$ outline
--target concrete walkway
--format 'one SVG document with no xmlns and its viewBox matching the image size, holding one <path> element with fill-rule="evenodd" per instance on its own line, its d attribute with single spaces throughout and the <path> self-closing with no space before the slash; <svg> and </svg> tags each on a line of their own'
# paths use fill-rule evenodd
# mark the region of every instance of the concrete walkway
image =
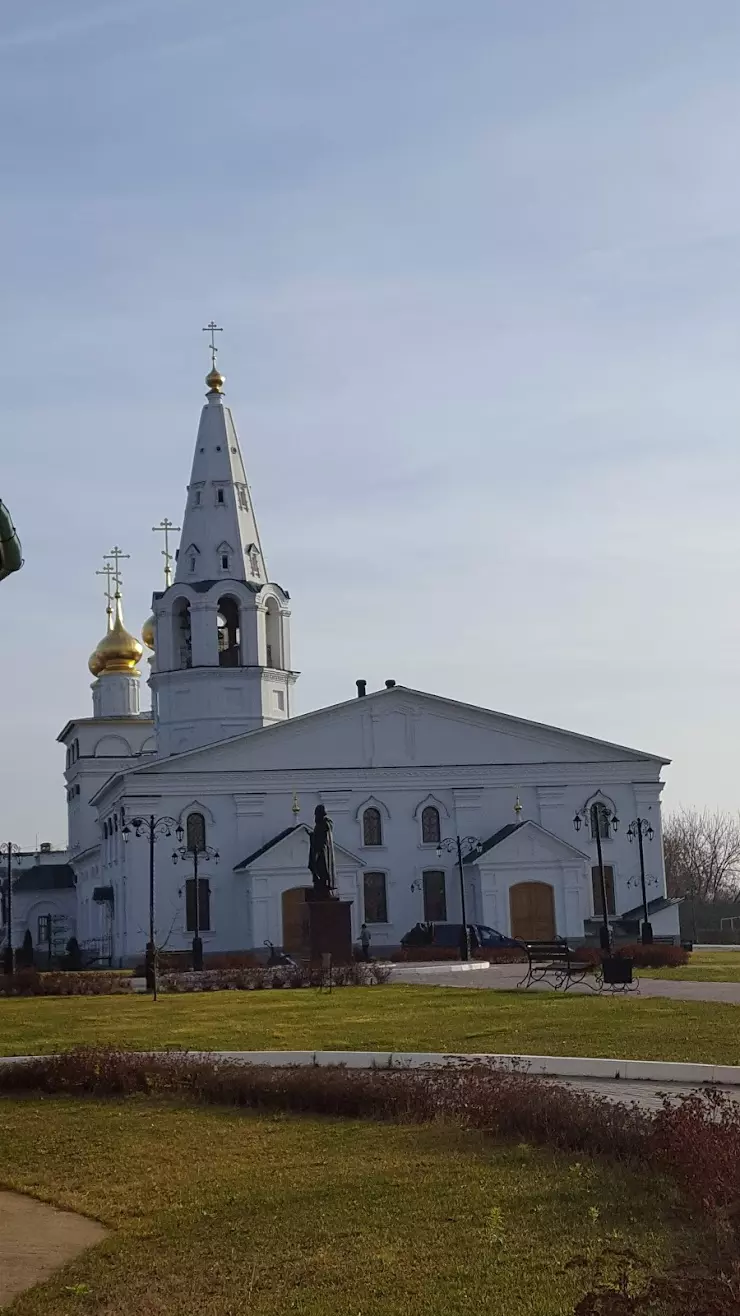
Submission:
<svg viewBox="0 0 740 1316">
<path fill-rule="evenodd" d="M 470 973 L 449 972 L 448 967 L 431 965 L 420 967 L 394 966 L 391 981 L 456 987 L 503 990 L 515 990 L 526 971 L 526 966 L 518 964 L 498 964 Z M 691 1001 L 707 1001 L 740 1004 L 740 982 L 698 982 L 654 979 L 641 977 L 637 969 L 636 974 L 639 981 L 639 990 L 630 994 L 633 998 L 662 998 Z M 569 987 L 567 994 L 594 995 L 593 989 L 583 983 Z M 530 991 L 552 991 L 552 984 L 539 984 L 526 989 Z"/>
<path fill-rule="evenodd" d="M 702 1087 L 673 1083 L 657 1083 L 642 1080 L 638 1082 L 591 1079 L 550 1079 L 550 1081 L 566 1087 L 605 1098 L 615 1103 L 636 1104 L 645 1110 L 660 1110 L 666 1098 L 670 1101 L 679 1100 L 682 1096 L 705 1091 Z M 736 1102 L 740 1100 L 740 1091 L 736 1088 L 725 1088 L 715 1087 L 712 1091 L 719 1091 Z"/>
<path fill-rule="evenodd" d="M 98 1223 L 78 1214 L 61 1210 L 18 1193 L 0 1191 L 0 1307 L 10 1303 L 15 1296 L 48 1278 L 52 1272 L 107 1236 L 107 1230 Z"/>
</svg>

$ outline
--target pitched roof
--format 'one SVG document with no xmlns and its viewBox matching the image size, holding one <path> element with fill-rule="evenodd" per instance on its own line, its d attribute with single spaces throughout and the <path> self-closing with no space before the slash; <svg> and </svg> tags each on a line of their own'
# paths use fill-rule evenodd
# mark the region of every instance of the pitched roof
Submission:
<svg viewBox="0 0 740 1316">
<path fill-rule="evenodd" d="M 242 870 L 248 867 L 255 861 L 292 833 L 301 827 L 305 827 L 305 824 L 297 824 L 290 826 L 274 836 L 274 837 L 248 856 L 235 867 L 233 871 L 237 871 Z"/>
<path fill-rule="evenodd" d="M 526 825 L 526 822 L 519 822 L 505 825 L 485 841 L 482 844 L 480 850 L 472 852 L 462 861 L 466 864 L 476 862 L 477 858 L 497 845 L 522 827 Z"/>
<path fill-rule="evenodd" d="M 648 902 L 648 914 L 656 913 L 664 909 L 683 903 L 681 899 L 662 897 L 658 897 Z M 639 906 L 619 914 L 618 919 L 634 919 L 641 918 L 643 914 L 643 905 Z"/>
<path fill-rule="evenodd" d="M 364 698 L 368 701 L 391 699 L 400 695 L 424 700 L 468 713 L 482 714 L 497 718 L 514 728 L 518 726 L 556 736 L 560 735 L 611 751 L 617 751 L 635 760 L 648 760 L 664 766 L 670 764 L 670 759 L 655 754 L 521 717 L 398 684 L 392 687 L 368 693 Z M 180 764 L 192 757 L 238 741 L 248 742 L 261 737 L 273 737 L 339 710 L 358 707 L 360 700 L 357 696 L 279 721 L 234 734 L 216 742 L 198 746 L 130 768 L 121 770 L 108 779 L 92 796 L 90 803 L 94 805 L 111 781 L 119 778 L 168 770 L 175 764 Z"/>
<path fill-rule="evenodd" d="M 37 864 L 23 872 L 13 881 L 13 892 L 68 889 L 74 888 L 75 882 L 74 872 L 70 864 Z"/>
</svg>

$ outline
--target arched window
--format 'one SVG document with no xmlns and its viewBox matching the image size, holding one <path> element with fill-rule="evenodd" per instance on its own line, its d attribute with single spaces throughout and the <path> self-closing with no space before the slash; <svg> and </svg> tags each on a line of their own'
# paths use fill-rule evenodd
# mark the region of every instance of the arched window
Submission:
<svg viewBox="0 0 740 1316">
<path fill-rule="evenodd" d="M 383 842 L 382 839 L 382 823 L 380 810 L 375 807 L 369 807 L 364 811 L 363 818 L 363 846 L 381 846 Z"/>
<path fill-rule="evenodd" d="M 226 667 L 238 667 L 240 659 L 240 643 L 239 610 L 238 603 L 231 597 L 224 597 L 218 600 L 218 637 L 219 665 Z"/>
<path fill-rule="evenodd" d="M 204 814 L 195 812 L 188 815 L 186 826 L 186 841 L 188 850 L 202 852 L 206 849 L 206 827 Z"/>
<path fill-rule="evenodd" d="M 605 804 L 601 802 L 595 802 L 591 807 L 591 834 L 595 838 L 598 830 L 598 834 L 601 839 L 609 839 L 610 835 L 610 815 Z"/>
<path fill-rule="evenodd" d="M 266 604 L 265 620 L 266 636 L 266 665 L 270 668 L 282 670 L 283 666 L 281 644 L 280 614 L 277 602 L 274 598 L 269 598 Z"/>
<path fill-rule="evenodd" d="M 173 646 L 175 669 L 192 668 L 192 647 L 190 605 L 186 599 L 178 599 L 174 606 L 173 613 Z"/>
<path fill-rule="evenodd" d="M 430 805 L 425 807 L 422 812 L 421 820 L 422 832 L 422 844 L 437 844 L 441 840 L 440 821 L 439 812 L 436 807 Z"/>
</svg>

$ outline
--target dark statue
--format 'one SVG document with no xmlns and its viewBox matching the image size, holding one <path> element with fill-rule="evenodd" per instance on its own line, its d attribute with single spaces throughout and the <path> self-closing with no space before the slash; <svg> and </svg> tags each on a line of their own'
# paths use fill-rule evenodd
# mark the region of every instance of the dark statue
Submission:
<svg viewBox="0 0 740 1316">
<path fill-rule="evenodd" d="M 328 817 L 324 806 L 320 803 L 315 810 L 313 830 L 310 835 L 308 866 L 312 876 L 315 896 L 322 899 L 332 898 L 335 887 L 335 862 L 332 820 Z"/>
</svg>

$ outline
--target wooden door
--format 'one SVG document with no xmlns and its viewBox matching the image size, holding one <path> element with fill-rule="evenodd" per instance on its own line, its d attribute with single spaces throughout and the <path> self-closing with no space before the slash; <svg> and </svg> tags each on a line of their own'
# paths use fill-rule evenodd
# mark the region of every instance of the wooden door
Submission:
<svg viewBox="0 0 740 1316">
<path fill-rule="evenodd" d="M 511 935 L 515 938 L 526 941 L 551 941 L 556 935 L 554 900 L 554 889 L 550 884 L 541 882 L 524 882 L 512 886 L 509 893 L 510 903 Z"/>
<path fill-rule="evenodd" d="M 282 949 L 288 952 L 300 952 L 307 949 L 309 940 L 308 925 L 308 912 L 305 901 L 306 892 L 309 888 L 301 887 L 285 890 L 282 895 Z"/>
</svg>

